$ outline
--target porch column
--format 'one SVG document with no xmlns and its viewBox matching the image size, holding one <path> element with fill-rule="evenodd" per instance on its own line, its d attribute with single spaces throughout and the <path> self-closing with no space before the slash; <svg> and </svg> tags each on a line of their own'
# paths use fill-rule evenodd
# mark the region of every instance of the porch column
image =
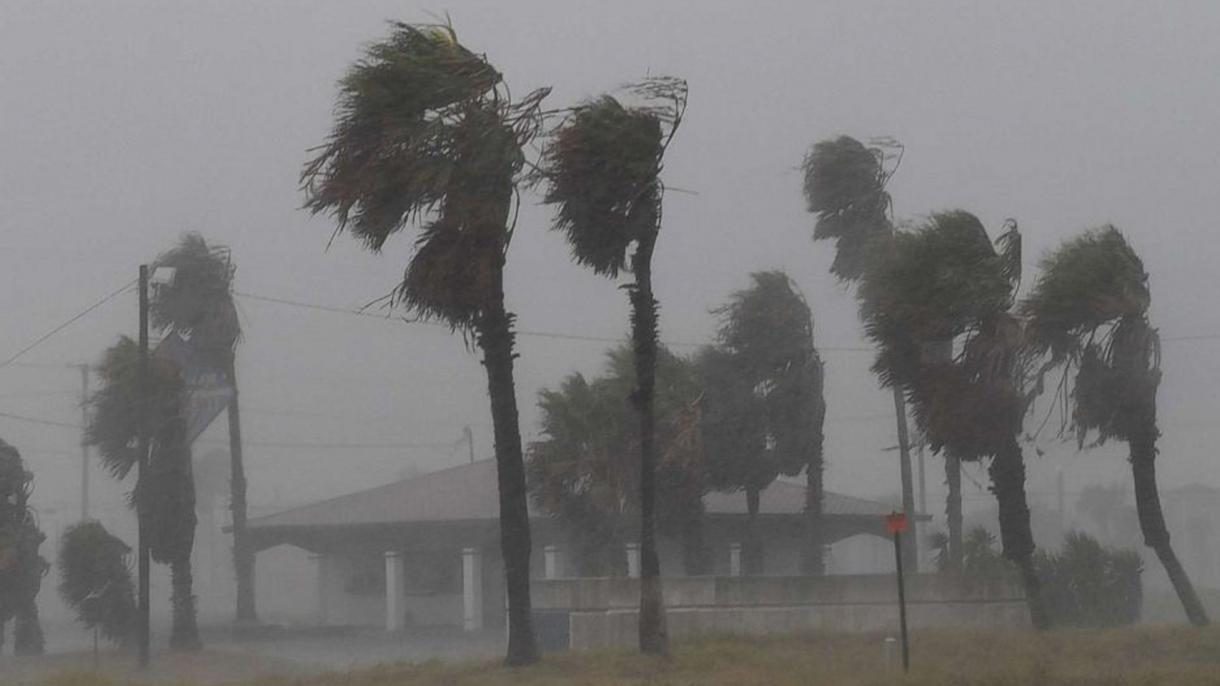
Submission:
<svg viewBox="0 0 1220 686">
<path fill-rule="evenodd" d="M 559 548 L 554 545 L 547 545 L 544 549 L 544 579 L 555 579 L 560 577 L 562 573 L 560 566 L 561 561 Z"/>
<path fill-rule="evenodd" d="M 386 630 L 392 632 L 399 631 L 404 628 L 404 568 L 403 553 L 399 551 L 386 551 L 384 555 L 385 561 L 385 605 L 386 613 L 385 622 Z"/>
<path fill-rule="evenodd" d="M 328 625 L 332 609 L 329 602 L 329 590 L 331 583 L 331 557 L 325 554 L 316 554 L 311 556 L 315 563 L 316 577 L 316 595 L 319 625 Z"/>
<path fill-rule="evenodd" d="M 476 548 L 466 548 L 462 550 L 463 594 L 463 629 L 469 632 L 478 631 L 483 628 L 482 567 L 481 552 Z"/>
<path fill-rule="evenodd" d="M 733 577 L 741 576 L 741 572 L 742 568 L 741 563 L 742 544 L 738 542 L 734 542 L 729 544 L 729 575 Z"/>
<path fill-rule="evenodd" d="M 628 578 L 640 578 L 640 547 L 638 543 L 626 543 L 627 567 Z"/>
</svg>

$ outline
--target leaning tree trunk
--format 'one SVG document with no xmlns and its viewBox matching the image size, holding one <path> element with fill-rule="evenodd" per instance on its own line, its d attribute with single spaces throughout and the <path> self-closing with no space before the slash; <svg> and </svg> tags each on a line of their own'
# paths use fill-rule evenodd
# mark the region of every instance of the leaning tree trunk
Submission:
<svg viewBox="0 0 1220 686">
<path fill-rule="evenodd" d="M 760 489 L 752 484 L 745 489 L 747 505 L 746 535 L 743 547 L 743 575 L 748 576 L 756 576 L 764 573 L 763 552 L 757 528 L 757 519 L 760 508 Z"/>
<path fill-rule="evenodd" d="M 948 535 L 947 561 L 948 569 L 955 573 L 959 573 L 962 569 L 962 531 L 963 527 L 962 508 L 962 500 L 961 459 L 946 447 L 943 451 L 945 460 L 946 483 L 948 491 L 945 504 Z"/>
<path fill-rule="evenodd" d="M 1155 472 L 1156 444 L 1156 427 L 1152 426 L 1143 429 L 1129 441 L 1131 463 L 1139 522 L 1145 543 L 1155 551 L 1169 578 L 1190 622 L 1197 626 L 1209 625 L 1209 618 L 1197 595 L 1189 578 L 1172 548 L 1159 497 Z"/>
<path fill-rule="evenodd" d="M 651 280 L 651 260 L 656 237 L 653 232 L 640 240 L 633 257 L 634 284 L 630 287 L 632 336 L 637 388 L 632 392 L 632 400 L 638 415 L 640 428 L 640 506 L 641 518 L 640 551 L 641 556 L 640 579 L 639 650 L 646 654 L 664 655 L 668 653 L 668 639 L 664 612 L 656 534 L 656 460 L 654 400 L 658 326 L 657 304 L 653 295 Z"/>
<path fill-rule="evenodd" d="M 896 420 L 902 494 L 902 507 L 913 532 L 915 528 L 915 506 L 906 405 L 902 390 L 896 386 L 892 389 Z M 905 569 L 918 571 L 918 540 L 916 535 L 902 537 L 902 554 Z"/>
<path fill-rule="evenodd" d="M 254 554 L 250 546 L 247 531 L 247 483 L 245 475 L 236 367 L 234 357 L 230 356 L 225 370 L 232 393 L 226 411 L 228 426 L 231 476 L 230 481 L 230 504 L 233 538 L 233 560 L 236 584 L 236 622 L 250 623 L 257 622 L 255 597 Z"/>
<path fill-rule="evenodd" d="M 1003 555 L 1017 566 L 1020 574 L 1032 623 L 1035 628 L 1041 630 L 1049 628 L 1049 622 L 1033 560 L 1034 545 L 1025 490 L 1025 470 L 1021 449 L 1015 437 L 1010 437 L 1000 452 L 994 456 L 989 471 L 992 483 L 991 489 L 998 503 Z"/>
<path fill-rule="evenodd" d="M 44 636 L 40 624 L 37 606 L 34 595 L 22 599 L 14 618 L 14 653 L 19 656 L 40 655 L 44 653 Z"/>
<path fill-rule="evenodd" d="M 805 530 L 801 558 L 801 570 L 803 575 L 822 576 L 825 572 L 823 525 L 824 481 L 824 427 L 826 408 L 824 393 L 824 368 L 818 359 L 812 366 L 816 373 L 809 388 L 814 407 L 811 429 L 809 436 L 811 443 L 808 447 L 808 461 L 806 465 L 806 485 L 804 518 Z"/>
<path fill-rule="evenodd" d="M 532 624 L 530 590 L 530 573 L 531 537 L 528 512 L 526 482 L 513 371 L 514 347 L 513 316 L 504 310 L 503 291 L 503 265 L 502 261 L 494 264 L 493 282 L 495 291 L 478 324 L 477 341 L 484 354 L 483 363 L 487 374 L 494 436 L 494 448 L 498 479 L 501 551 L 504 564 L 508 610 L 508 641 L 505 663 L 511 666 L 527 665 L 539 660 L 539 652 Z"/>
<path fill-rule="evenodd" d="M 189 553 L 178 557 L 170 563 L 172 592 L 171 601 L 172 624 L 169 644 L 171 649 L 181 651 L 199 650 L 202 646 L 198 633 L 195 598 L 193 594 L 193 582 L 190 557 Z"/>
</svg>

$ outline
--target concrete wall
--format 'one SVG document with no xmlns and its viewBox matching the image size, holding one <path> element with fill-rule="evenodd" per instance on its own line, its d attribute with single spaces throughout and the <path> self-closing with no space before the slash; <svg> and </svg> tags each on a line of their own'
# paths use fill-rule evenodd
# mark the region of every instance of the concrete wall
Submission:
<svg viewBox="0 0 1220 686">
<path fill-rule="evenodd" d="M 828 577 L 713 577 L 666 579 L 663 586 L 670 635 L 677 638 L 705 633 L 731 633 L 754 634 L 808 630 L 864 632 L 898 630 L 897 590 L 894 578 L 888 574 Z M 568 614 L 568 648 L 579 649 L 633 645 L 637 639 L 638 580 L 621 578 L 544 580 L 533 585 L 534 608 L 543 614 Z M 1030 623 L 1021 591 L 1012 583 L 999 583 L 970 592 L 946 580 L 930 575 L 915 575 L 908 579 L 908 619 L 911 627 L 1025 627 Z"/>
</svg>

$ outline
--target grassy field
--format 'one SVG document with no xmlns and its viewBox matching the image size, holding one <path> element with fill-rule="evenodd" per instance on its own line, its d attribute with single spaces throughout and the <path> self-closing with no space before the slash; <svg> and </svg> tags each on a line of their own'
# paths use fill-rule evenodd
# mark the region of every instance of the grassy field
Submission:
<svg viewBox="0 0 1220 686">
<path fill-rule="evenodd" d="M 639 684 L 684 686 L 821 685 L 847 686 L 897 684 L 1008 686 L 1076 684 L 1161 684 L 1179 686 L 1220 683 L 1220 628 L 1198 630 L 1183 626 L 1151 626 L 1111 631 L 1059 630 L 1043 634 L 1008 632 L 922 631 L 912 641 L 912 672 L 907 676 L 883 664 L 884 647 L 880 636 L 814 634 L 763 638 L 709 638 L 677 645 L 670 659 L 649 659 L 628 652 L 552 655 L 539 665 L 523 669 L 506 669 L 493 662 L 440 662 L 385 666 L 368 670 L 309 676 L 264 676 L 232 683 L 254 686 L 486 686 L 578 684 L 592 686 Z M 114 686 L 131 682 L 81 673 L 67 673 L 38 682 L 46 686 Z M 186 669 L 178 683 L 188 683 L 202 676 Z M 218 655 L 202 662 L 226 659 Z"/>
</svg>

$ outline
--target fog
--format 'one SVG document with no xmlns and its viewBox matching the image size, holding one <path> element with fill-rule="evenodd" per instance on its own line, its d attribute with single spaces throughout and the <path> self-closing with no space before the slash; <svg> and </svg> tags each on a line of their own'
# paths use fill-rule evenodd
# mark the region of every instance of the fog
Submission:
<svg viewBox="0 0 1220 686">
<path fill-rule="evenodd" d="M 365 317 L 324 310 L 360 308 L 388 293 L 400 279 L 413 242 L 407 231 L 376 254 L 303 210 L 298 175 L 309 148 L 323 141 L 332 123 L 337 81 L 367 43 L 387 35 L 387 21 L 451 20 L 462 43 L 489 56 L 516 95 L 551 85 L 550 106 L 567 106 L 649 74 L 679 74 L 691 84 L 688 115 L 664 163 L 669 192 L 654 267 L 662 337 L 679 353 L 710 340 L 717 324 L 710 311 L 758 269 L 783 268 L 809 301 L 827 370 L 826 489 L 862 497 L 893 499 L 899 490 L 892 400 L 869 371 L 873 351 L 861 332 L 853 292 L 828 273 L 833 246 L 812 241 L 798 166 L 811 143 L 837 135 L 892 136 L 906 145 L 901 168 L 889 185 L 899 220 L 957 206 L 976 213 L 993 234 L 1007 217 L 1017 218 L 1025 239 L 1026 284 L 1032 283 L 1039 256 L 1082 229 L 1110 222 L 1124 231 L 1151 275 L 1153 323 L 1164 337 L 1159 475 L 1164 489 L 1197 483 L 1220 488 L 1214 464 L 1220 379 L 1220 310 L 1214 306 L 1220 250 L 1211 200 L 1220 184 L 1220 96 L 1213 84 L 1220 65 L 1220 7 L 1208 2 L 938 3 L 478 2 L 57 2 L 0 0 L 0 268 L 8 287 L 0 291 L 0 360 L 13 354 L 136 277 L 136 269 L 192 230 L 232 248 L 244 336 L 239 355 L 251 513 L 266 513 L 467 461 L 463 427 L 472 428 L 476 457 L 492 456 L 486 380 L 478 355 L 443 326 L 403 322 L 375 305 Z M 518 317 L 517 393 L 525 442 L 538 436 L 537 393 L 575 371 L 598 373 L 609 347 L 626 336 L 628 305 L 617 285 L 574 264 L 537 195 L 526 194 L 507 262 L 507 305 Z M 80 424 L 78 362 L 94 362 L 117 335 L 136 332 L 135 293 L 118 295 L 0 369 L 0 413 L 0 435 L 22 452 L 35 477 L 34 507 L 57 529 L 73 521 L 79 511 L 79 431 L 53 423 Z M 1030 500 L 1053 508 L 1056 473 L 1062 469 L 1070 495 L 1090 485 L 1130 481 L 1124 445 L 1083 452 L 1055 435 L 1054 420 L 1028 452 Z M 93 469 L 93 508 L 105 522 L 124 522 L 123 486 Z M 969 467 L 965 484 L 968 511 L 993 508 L 983 469 Z M 940 516 L 944 492 L 939 458 L 928 458 L 929 510 Z M 224 441 L 224 422 L 215 423 L 203 440 Z M 266 299 L 317 305 L 312 310 Z"/>
</svg>

